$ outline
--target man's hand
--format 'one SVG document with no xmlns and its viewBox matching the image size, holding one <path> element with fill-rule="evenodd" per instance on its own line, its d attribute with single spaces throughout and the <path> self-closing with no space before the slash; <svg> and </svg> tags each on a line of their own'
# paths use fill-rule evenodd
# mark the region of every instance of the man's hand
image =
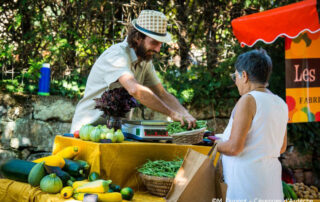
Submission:
<svg viewBox="0 0 320 202">
<path fill-rule="evenodd" d="M 188 114 L 184 116 L 177 112 L 173 112 L 170 116 L 174 121 L 179 121 L 183 127 L 185 125 L 185 121 L 188 125 L 188 129 L 195 128 L 196 126 L 196 119 L 192 116 L 189 114 Z"/>
<path fill-rule="evenodd" d="M 148 87 L 155 93 L 155 94 L 159 96 L 159 98 L 163 100 L 171 109 L 175 109 L 175 112 L 172 112 L 172 115 L 169 116 L 175 121 L 180 121 L 182 126 L 187 122 L 188 126 L 188 130 L 189 129 L 196 127 L 196 119 L 188 113 L 188 112 L 179 102 L 176 98 L 165 90 L 162 84 L 156 84 L 158 85 Z M 181 114 L 179 115 L 177 115 L 173 113 Z"/>
<path fill-rule="evenodd" d="M 170 115 L 171 119 L 174 121 L 178 121 L 182 124 L 180 125 L 184 125 L 183 117 L 180 113 L 174 112 L 173 111 Z"/>
<path fill-rule="evenodd" d="M 188 129 L 193 128 L 197 127 L 196 126 L 196 120 L 192 115 L 188 114 L 183 117 L 185 121 L 186 121 L 188 125 Z"/>
</svg>

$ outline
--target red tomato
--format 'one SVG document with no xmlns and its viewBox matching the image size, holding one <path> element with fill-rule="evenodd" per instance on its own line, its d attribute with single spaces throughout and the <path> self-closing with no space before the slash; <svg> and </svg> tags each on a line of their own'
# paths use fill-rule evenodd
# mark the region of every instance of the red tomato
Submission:
<svg viewBox="0 0 320 202">
<path fill-rule="evenodd" d="M 78 130 L 74 132 L 74 136 L 75 138 L 79 138 L 79 130 Z"/>
</svg>

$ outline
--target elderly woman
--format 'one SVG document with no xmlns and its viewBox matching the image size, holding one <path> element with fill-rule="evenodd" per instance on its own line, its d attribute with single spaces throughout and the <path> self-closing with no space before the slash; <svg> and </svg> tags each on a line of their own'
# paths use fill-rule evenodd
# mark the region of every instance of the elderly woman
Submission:
<svg viewBox="0 0 320 202">
<path fill-rule="evenodd" d="M 219 152 L 223 154 L 222 158 L 224 177 L 228 186 L 227 193 L 227 199 L 232 200 L 283 200 L 281 176 L 281 165 L 278 159 L 281 153 L 285 152 L 287 141 L 286 129 L 288 118 L 288 109 L 286 104 L 281 98 L 276 95 L 271 93 L 266 87 L 272 70 L 272 62 L 270 58 L 264 50 L 253 50 L 242 54 L 238 57 L 235 65 L 236 71 L 232 76 L 235 83 L 241 96 L 233 111 L 227 127 L 224 132 L 224 136 L 223 141 L 218 143 L 217 147 Z"/>
</svg>

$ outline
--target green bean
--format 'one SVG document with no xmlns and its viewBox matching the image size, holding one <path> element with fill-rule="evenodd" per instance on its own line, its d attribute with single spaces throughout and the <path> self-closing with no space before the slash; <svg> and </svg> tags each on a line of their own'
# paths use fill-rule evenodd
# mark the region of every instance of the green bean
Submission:
<svg viewBox="0 0 320 202">
<path fill-rule="evenodd" d="M 140 172 L 147 175 L 163 177 L 175 177 L 176 173 L 179 169 L 180 168 L 183 161 L 183 159 L 181 158 L 177 158 L 176 160 L 172 161 L 157 160 L 153 161 L 149 160 L 142 166 L 137 170 Z"/>
<path fill-rule="evenodd" d="M 196 127 L 191 129 L 188 129 L 188 125 L 186 124 L 183 126 L 182 127 L 180 122 L 172 122 L 167 125 L 167 130 L 169 134 L 173 134 L 183 132 L 185 131 L 197 129 L 204 128 L 206 127 L 207 123 L 205 120 L 198 120 L 200 121 L 196 121 Z"/>
</svg>

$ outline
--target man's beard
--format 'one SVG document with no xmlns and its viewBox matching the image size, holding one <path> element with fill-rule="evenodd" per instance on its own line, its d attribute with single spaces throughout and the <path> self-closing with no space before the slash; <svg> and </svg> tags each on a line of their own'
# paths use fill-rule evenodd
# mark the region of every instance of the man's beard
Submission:
<svg viewBox="0 0 320 202">
<path fill-rule="evenodd" d="M 144 43 L 143 41 L 137 48 L 136 51 L 137 56 L 141 58 L 143 60 L 148 62 L 149 61 L 152 59 L 154 54 L 149 54 L 153 52 L 153 53 L 157 53 L 156 51 L 148 50 L 145 48 Z"/>
</svg>

